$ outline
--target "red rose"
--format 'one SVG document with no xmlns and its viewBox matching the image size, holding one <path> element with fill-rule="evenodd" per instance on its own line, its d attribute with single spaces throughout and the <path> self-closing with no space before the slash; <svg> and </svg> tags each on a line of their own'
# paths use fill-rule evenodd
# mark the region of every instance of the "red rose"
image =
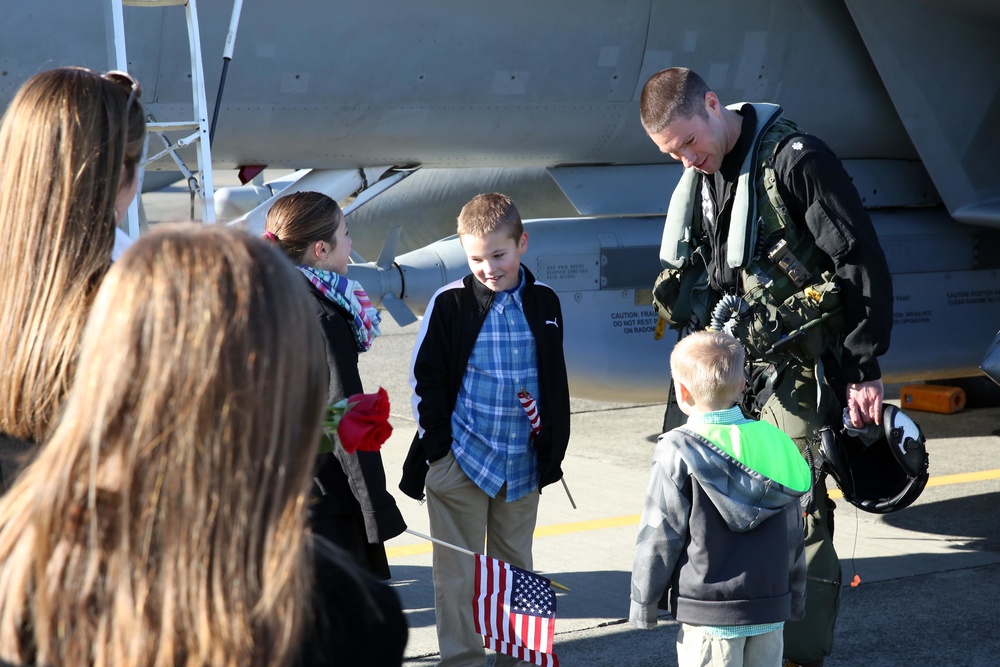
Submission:
<svg viewBox="0 0 1000 667">
<path fill-rule="evenodd" d="M 392 433 L 392 427 L 388 422 L 390 405 L 388 395 L 385 389 L 380 387 L 376 394 L 356 394 L 348 398 L 346 409 L 337 426 L 337 434 L 343 448 L 349 453 L 357 451 L 378 451 Z"/>
</svg>

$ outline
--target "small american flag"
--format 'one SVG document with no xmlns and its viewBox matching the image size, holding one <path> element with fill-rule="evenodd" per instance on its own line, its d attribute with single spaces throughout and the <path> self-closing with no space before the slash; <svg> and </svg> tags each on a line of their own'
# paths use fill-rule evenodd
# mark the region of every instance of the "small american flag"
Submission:
<svg viewBox="0 0 1000 667">
<path fill-rule="evenodd" d="M 550 580 L 491 557 L 476 554 L 477 564 L 473 606 L 475 630 L 484 636 L 484 647 L 545 667 L 558 667 L 559 661 L 553 650 L 553 644 L 557 597 L 550 587 Z"/>
<path fill-rule="evenodd" d="M 529 419 L 532 436 L 538 435 L 541 429 L 540 421 L 540 417 L 535 399 L 523 387 L 517 394 L 520 402 Z"/>
</svg>

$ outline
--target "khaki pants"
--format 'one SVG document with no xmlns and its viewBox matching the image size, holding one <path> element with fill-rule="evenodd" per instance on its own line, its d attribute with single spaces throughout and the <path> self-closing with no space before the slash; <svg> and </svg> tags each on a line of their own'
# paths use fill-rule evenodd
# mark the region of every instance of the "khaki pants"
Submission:
<svg viewBox="0 0 1000 667">
<path fill-rule="evenodd" d="M 490 498 L 463 471 L 450 451 L 445 457 L 430 464 L 425 484 L 431 536 L 449 543 L 479 553 L 484 553 L 484 542 L 488 536 L 485 554 L 526 570 L 532 570 L 532 538 L 536 523 L 539 494 L 537 489 L 515 502 L 506 503 L 506 485 L 501 489 L 496 498 Z M 442 667 L 482 667 L 485 663 L 483 637 L 476 632 L 473 621 L 473 608 L 475 561 L 473 557 L 450 548 L 433 544 L 433 579 L 435 591 L 436 626 Z M 528 664 L 498 653 L 495 663 L 497 667 Z"/>
<path fill-rule="evenodd" d="M 782 667 L 782 631 L 777 630 L 759 635 L 729 639 L 723 639 L 707 633 L 699 626 L 681 623 L 676 646 L 679 667 Z"/>
</svg>

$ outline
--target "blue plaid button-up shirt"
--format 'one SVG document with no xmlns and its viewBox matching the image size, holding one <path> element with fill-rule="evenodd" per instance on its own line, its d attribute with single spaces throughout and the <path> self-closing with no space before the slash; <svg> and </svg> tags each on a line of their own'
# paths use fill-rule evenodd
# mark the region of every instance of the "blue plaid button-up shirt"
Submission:
<svg viewBox="0 0 1000 667">
<path fill-rule="evenodd" d="M 495 497 L 503 485 L 507 483 L 506 500 L 512 502 L 525 496 L 538 486 L 537 458 L 531 443 L 530 422 L 517 394 L 523 387 L 538 401 L 539 387 L 536 345 L 523 312 L 522 295 L 524 286 L 523 269 L 520 284 L 515 290 L 496 294 L 470 357 L 452 416 L 453 449 L 456 459 L 464 472 L 490 497 Z"/>
</svg>

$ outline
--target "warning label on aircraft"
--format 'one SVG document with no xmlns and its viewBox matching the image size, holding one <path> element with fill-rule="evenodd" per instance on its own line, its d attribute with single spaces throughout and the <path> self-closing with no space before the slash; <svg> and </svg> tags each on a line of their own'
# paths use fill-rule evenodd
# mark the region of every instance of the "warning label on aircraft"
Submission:
<svg viewBox="0 0 1000 667">
<path fill-rule="evenodd" d="M 1000 303 L 1000 290 L 985 289 L 987 290 L 955 291 L 947 293 L 948 305 L 952 306 L 957 305 L 974 305 L 992 303 Z"/>
<path fill-rule="evenodd" d="M 898 311 L 894 312 L 894 325 L 929 323 L 932 321 L 933 310 L 925 310 L 923 311 Z"/>
<path fill-rule="evenodd" d="M 645 334 L 652 335 L 655 329 L 658 317 L 651 309 L 642 309 L 615 311 L 611 312 L 611 319 L 614 330 L 619 331 L 624 334 Z"/>
<path fill-rule="evenodd" d="M 600 283 L 600 273 L 599 260 L 596 255 L 554 255 L 540 256 L 537 261 L 536 279 L 549 285 L 557 291 L 590 290 L 598 290 Z"/>
<path fill-rule="evenodd" d="M 930 309 L 920 310 L 915 309 L 916 304 L 911 301 L 911 295 L 907 294 L 897 294 L 895 297 L 896 307 L 908 309 L 894 311 L 894 325 L 930 323 L 932 320 L 933 310 Z"/>
<path fill-rule="evenodd" d="M 900 310 L 894 310 L 894 325 L 926 324 L 934 321 L 935 310 L 931 308 L 919 308 L 934 303 L 939 306 L 939 313 L 944 310 L 945 304 L 948 308 L 957 306 L 962 307 L 980 307 L 992 304 L 1000 304 L 1000 290 L 994 289 L 969 289 L 968 290 L 939 291 L 936 299 L 931 299 L 926 292 L 916 299 L 910 294 L 896 294 L 895 299 L 895 307 Z M 943 297 L 944 305 L 940 302 Z"/>
</svg>

